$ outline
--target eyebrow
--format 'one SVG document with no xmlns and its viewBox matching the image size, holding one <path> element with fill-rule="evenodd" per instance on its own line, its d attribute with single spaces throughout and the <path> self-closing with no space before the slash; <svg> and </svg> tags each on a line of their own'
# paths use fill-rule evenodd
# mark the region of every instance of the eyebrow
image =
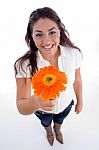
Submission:
<svg viewBox="0 0 99 150">
<path fill-rule="evenodd" d="M 57 28 L 54 27 L 48 30 L 49 31 L 50 31 Z"/>
<path fill-rule="evenodd" d="M 36 30 L 34 31 L 37 32 L 42 33 L 44 31 Z M 57 28 L 54 27 L 50 29 L 47 31 L 52 31 L 52 30 Z"/>
</svg>

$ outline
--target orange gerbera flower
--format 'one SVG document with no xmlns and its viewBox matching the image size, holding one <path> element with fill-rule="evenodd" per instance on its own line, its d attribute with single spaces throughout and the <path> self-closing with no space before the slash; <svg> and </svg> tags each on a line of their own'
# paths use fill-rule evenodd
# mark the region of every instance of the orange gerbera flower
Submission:
<svg viewBox="0 0 99 150">
<path fill-rule="evenodd" d="M 67 83 L 67 75 L 64 74 L 66 73 L 59 71 L 59 69 L 53 66 L 49 66 L 47 67 L 42 68 L 37 72 L 36 72 L 34 76 L 32 78 L 32 88 L 34 89 L 34 93 L 37 97 L 38 96 L 40 95 L 42 99 L 47 100 L 51 99 L 55 99 L 58 95 L 59 97 L 60 92 L 64 91 L 67 88 L 63 85 Z"/>
</svg>

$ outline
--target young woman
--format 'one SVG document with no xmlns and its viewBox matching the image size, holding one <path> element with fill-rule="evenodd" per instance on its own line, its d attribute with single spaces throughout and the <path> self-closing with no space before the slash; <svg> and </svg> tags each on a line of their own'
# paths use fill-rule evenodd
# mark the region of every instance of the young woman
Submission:
<svg viewBox="0 0 99 150">
<path fill-rule="evenodd" d="M 80 72 L 80 67 L 82 58 L 82 54 L 79 48 L 76 46 L 70 41 L 68 32 L 55 11 L 48 7 L 43 7 L 45 8 L 40 8 L 32 12 L 29 18 L 29 20 L 27 28 L 27 32 L 25 38 L 27 44 L 29 48 L 29 51 L 28 51 L 21 57 L 16 61 L 14 67 L 15 67 L 15 71 L 17 90 L 17 107 L 20 113 L 24 115 L 29 115 L 34 113 L 40 120 L 42 125 L 45 129 L 47 134 L 47 138 L 51 146 L 52 144 L 53 146 L 54 139 L 54 135 L 52 129 L 52 120 L 54 125 L 53 127 L 56 137 L 56 138 L 59 142 L 63 144 L 63 136 L 60 130 L 62 124 L 64 120 L 69 113 L 71 109 L 74 104 L 74 97 L 76 97 L 75 106 L 75 111 L 76 113 L 80 113 L 82 109 L 83 102 L 82 101 L 82 82 Z M 63 92 L 60 95 L 57 101 L 57 103 L 55 99 L 46 101 L 43 101 L 38 95 L 38 97 L 31 93 L 31 79 L 34 74 L 41 68 L 45 67 L 46 66 L 55 66 L 68 75 L 68 80 L 67 89 Z"/>
</svg>

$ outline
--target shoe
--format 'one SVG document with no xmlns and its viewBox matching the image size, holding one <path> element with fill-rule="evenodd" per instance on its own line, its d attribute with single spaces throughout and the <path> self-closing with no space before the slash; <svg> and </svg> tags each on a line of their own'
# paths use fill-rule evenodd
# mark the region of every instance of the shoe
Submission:
<svg viewBox="0 0 99 150">
<path fill-rule="evenodd" d="M 63 136 L 60 130 L 61 126 L 61 124 L 54 123 L 53 130 L 54 128 L 55 135 L 57 140 L 62 144 L 64 143 L 63 140 Z"/>
<path fill-rule="evenodd" d="M 47 139 L 51 146 L 53 145 L 54 141 L 54 136 L 52 130 L 51 125 L 47 127 L 44 127 L 46 131 L 47 135 Z"/>
</svg>

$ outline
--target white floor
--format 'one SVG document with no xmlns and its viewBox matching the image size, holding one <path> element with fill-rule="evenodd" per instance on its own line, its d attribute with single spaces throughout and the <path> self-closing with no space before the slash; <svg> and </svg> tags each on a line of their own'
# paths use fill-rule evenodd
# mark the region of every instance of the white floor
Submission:
<svg viewBox="0 0 99 150">
<path fill-rule="evenodd" d="M 84 96 L 84 108 L 81 114 L 78 115 L 74 113 L 74 107 L 72 110 L 70 114 L 65 121 L 63 125 L 61 130 L 62 130 L 64 137 L 64 143 L 63 145 L 61 144 L 55 139 L 54 145 L 51 147 L 46 139 L 46 136 L 45 131 L 42 127 L 37 118 L 33 115 L 27 116 L 23 116 L 19 114 L 16 108 L 15 95 L 15 89 L 11 91 L 7 92 L 1 92 L 0 95 L 0 102 L 1 100 L 0 107 L 0 150 L 40 150 L 38 149 L 47 150 L 53 149 L 56 150 L 99 150 L 99 99 L 98 101 L 99 93 L 98 95 L 99 84 L 98 84 L 94 82 L 94 85 L 91 81 L 91 84 L 86 87 L 85 85 Z"/>
</svg>

